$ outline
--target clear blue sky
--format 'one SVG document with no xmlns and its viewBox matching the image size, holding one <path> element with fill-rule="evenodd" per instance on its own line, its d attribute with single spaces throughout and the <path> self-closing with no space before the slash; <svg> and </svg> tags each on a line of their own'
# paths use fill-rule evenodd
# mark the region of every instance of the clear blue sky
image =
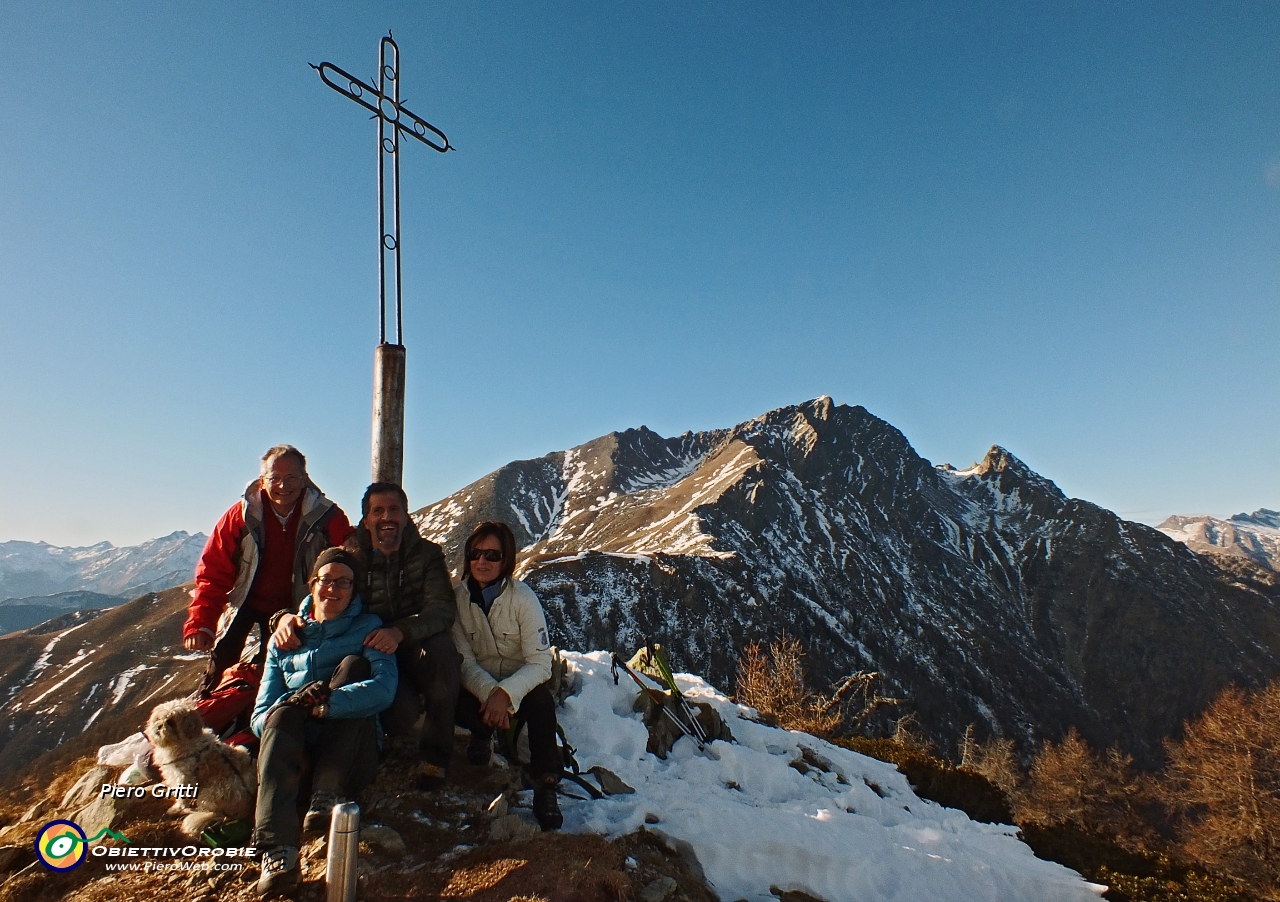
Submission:
<svg viewBox="0 0 1280 902">
<path fill-rule="evenodd" d="M 1176 512 L 1219 515 L 1280 503 L 1280 3 L 692 3 L 0 2 L 0 539 L 131 543 L 179 529 L 207 531 L 253 476 L 264 448 L 282 440 L 304 449 L 320 487 L 351 512 L 368 478 L 377 293 L 375 126 L 359 107 L 324 86 L 307 64 L 329 61 L 371 80 L 380 36 L 393 29 L 402 51 L 402 96 L 459 148 L 445 157 L 416 144 L 401 152 L 408 392 L 406 486 L 414 507 L 439 499 L 499 466 L 643 423 L 662 434 L 726 426 L 822 394 L 867 408 L 900 428 L 925 458 L 965 466 L 998 442 L 1070 493 L 1150 523 Z"/>
</svg>

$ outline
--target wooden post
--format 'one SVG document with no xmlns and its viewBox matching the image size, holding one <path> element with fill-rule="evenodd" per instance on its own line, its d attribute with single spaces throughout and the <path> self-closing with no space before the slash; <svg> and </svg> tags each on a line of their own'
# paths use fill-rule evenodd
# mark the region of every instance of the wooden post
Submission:
<svg viewBox="0 0 1280 902">
<path fill-rule="evenodd" d="M 405 346 L 382 343 L 375 348 L 372 461 L 372 481 L 401 485 L 403 472 L 405 384 Z"/>
</svg>

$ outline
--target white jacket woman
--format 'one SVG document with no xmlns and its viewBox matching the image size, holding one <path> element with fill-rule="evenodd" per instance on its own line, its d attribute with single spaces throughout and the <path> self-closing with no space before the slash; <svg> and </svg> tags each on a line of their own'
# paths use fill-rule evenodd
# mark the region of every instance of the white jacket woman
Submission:
<svg viewBox="0 0 1280 902">
<path fill-rule="evenodd" d="M 488 764 L 494 729 L 508 729 L 514 716 L 529 728 L 530 756 L 529 772 L 534 786 L 534 813 L 544 830 L 557 829 L 563 824 L 556 797 L 556 788 L 563 766 L 558 745 L 554 700 L 549 687 L 552 665 L 548 632 L 544 612 L 533 590 L 513 577 L 516 549 L 515 539 L 507 524 L 491 521 L 478 525 L 464 545 L 461 583 L 455 590 L 456 616 L 452 631 L 455 646 L 462 657 L 461 680 L 456 721 L 472 733 L 466 756 L 472 764 Z"/>
<path fill-rule="evenodd" d="M 462 684 L 477 699 L 487 700 L 495 688 L 501 688 L 509 698 L 508 714 L 516 714 L 527 693 L 551 678 L 552 660 L 544 612 L 534 592 L 523 582 L 507 576 L 487 615 L 478 604 L 473 603 L 466 580 L 455 588 L 457 611 L 452 633 L 455 646 L 462 656 Z"/>
</svg>

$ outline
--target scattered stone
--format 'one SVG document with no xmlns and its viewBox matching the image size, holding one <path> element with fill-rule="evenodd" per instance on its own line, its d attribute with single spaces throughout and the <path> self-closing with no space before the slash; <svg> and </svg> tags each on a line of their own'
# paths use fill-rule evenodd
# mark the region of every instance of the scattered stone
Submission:
<svg viewBox="0 0 1280 902">
<path fill-rule="evenodd" d="M 624 862 L 624 870 L 629 871 L 627 872 L 634 871 L 638 868 L 638 862 L 634 857 L 628 856 Z"/>
<path fill-rule="evenodd" d="M 541 834 L 541 830 L 537 825 L 526 821 L 516 814 L 510 813 L 494 820 L 489 830 L 489 836 L 492 842 L 503 842 L 515 840 L 528 839 Z"/>
<path fill-rule="evenodd" d="M 668 876 L 662 875 L 650 882 L 640 893 L 640 899 L 644 902 L 663 902 L 677 886 L 676 881 Z"/>
<path fill-rule="evenodd" d="M 827 902 L 824 899 L 801 890 L 783 890 L 776 886 L 770 886 L 770 893 L 777 896 L 780 902 Z"/>
<path fill-rule="evenodd" d="M 823 772 L 830 772 L 834 769 L 834 765 L 830 760 L 813 749 L 806 746 L 801 746 L 801 756 L 803 760 L 811 766 Z"/>
<path fill-rule="evenodd" d="M 28 823 L 38 819 L 42 820 L 45 819 L 50 810 L 51 806 L 48 799 L 43 798 L 38 801 L 21 816 L 18 823 Z"/>
<path fill-rule="evenodd" d="M 84 806 L 99 797 L 103 785 L 111 782 L 110 778 L 112 773 L 111 769 L 103 765 L 95 765 L 78 780 L 67 792 L 62 800 L 58 810 L 70 810 Z"/>
<path fill-rule="evenodd" d="M 631 794 L 635 792 L 634 788 L 627 784 L 613 772 L 600 765 L 593 765 L 588 772 L 594 775 L 599 783 L 603 792 L 608 795 Z"/>
<path fill-rule="evenodd" d="M 72 819 L 82 828 L 87 836 L 91 838 L 99 833 L 104 829 L 110 828 L 120 814 L 130 806 L 133 800 L 125 798 L 106 797 L 96 799 L 74 814 Z"/>
<path fill-rule="evenodd" d="M 373 824 L 360 828 L 360 842 L 366 842 L 387 856 L 398 859 L 404 857 L 407 852 L 406 843 L 399 833 L 390 827 L 382 825 Z"/>
<path fill-rule="evenodd" d="M 661 822 L 661 818 L 657 815 L 651 812 L 645 814 L 644 822 L 647 824 L 656 824 Z"/>
</svg>

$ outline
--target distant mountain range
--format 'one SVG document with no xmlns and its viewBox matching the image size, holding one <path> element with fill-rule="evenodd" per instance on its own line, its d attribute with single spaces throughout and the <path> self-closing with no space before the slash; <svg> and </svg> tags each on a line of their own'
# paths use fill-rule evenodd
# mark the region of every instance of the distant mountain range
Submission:
<svg viewBox="0 0 1280 902">
<path fill-rule="evenodd" d="M 1280 512 L 1262 508 L 1250 514 L 1240 513 L 1223 520 L 1207 516 L 1171 516 L 1156 527 L 1161 531 L 1196 551 L 1228 555 L 1246 559 L 1280 572 Z"/>
<path fill-rule="evenodd" d="M 147 592 L 160 591 L 190 580 L 206 538 L 203 534 L 190 535 L 183 530 L 133 546 L 117 547 L 107 541 L 86 547 L 56 547 L 43 542 L 8 541 L 0 544 L 0 601 L 21 598 L 32 604 L 35 597 L 85 591 L 123 598 L 132 598 Z"/>
<path fill-rule="evenodd" d="M 520 571 L 546 606 L 555 642 L 570 648 L 632 650 L 650 638 L 667 644 L 681 669 L 705 675 L 721 689 L 733 690 L 737 657 L 746 643 L 785 632 L 804 640 L 812 682 L 820 688 L 858 669 L 883 673 L 891 692 L 911 698 L 927 736 L 948 750 L 970 723 L 1023 744 L 1058 738 L 1073 724 L 1096 747 L 1119 744 L 1146 765 L 1158 762 L 1162 742 L 1230 683 L 1249 685 L 1280 676 L 1280 592 L 1276 574 L 1242 558 L 1198 555 L 1165 534 L 1063 493 L 1000 446 L 963 471 L 922 459 L 898 430 L 859 407 L 836 405 L 826 397 L 770 412 L 732 428 L 664 438 L 643 427 L 610 434 L 567 451 L 510 464 L 415 514 L 423 532 L 453 552 L 477 520 L 509 521 L 524 548 Z"/>
</svg>

